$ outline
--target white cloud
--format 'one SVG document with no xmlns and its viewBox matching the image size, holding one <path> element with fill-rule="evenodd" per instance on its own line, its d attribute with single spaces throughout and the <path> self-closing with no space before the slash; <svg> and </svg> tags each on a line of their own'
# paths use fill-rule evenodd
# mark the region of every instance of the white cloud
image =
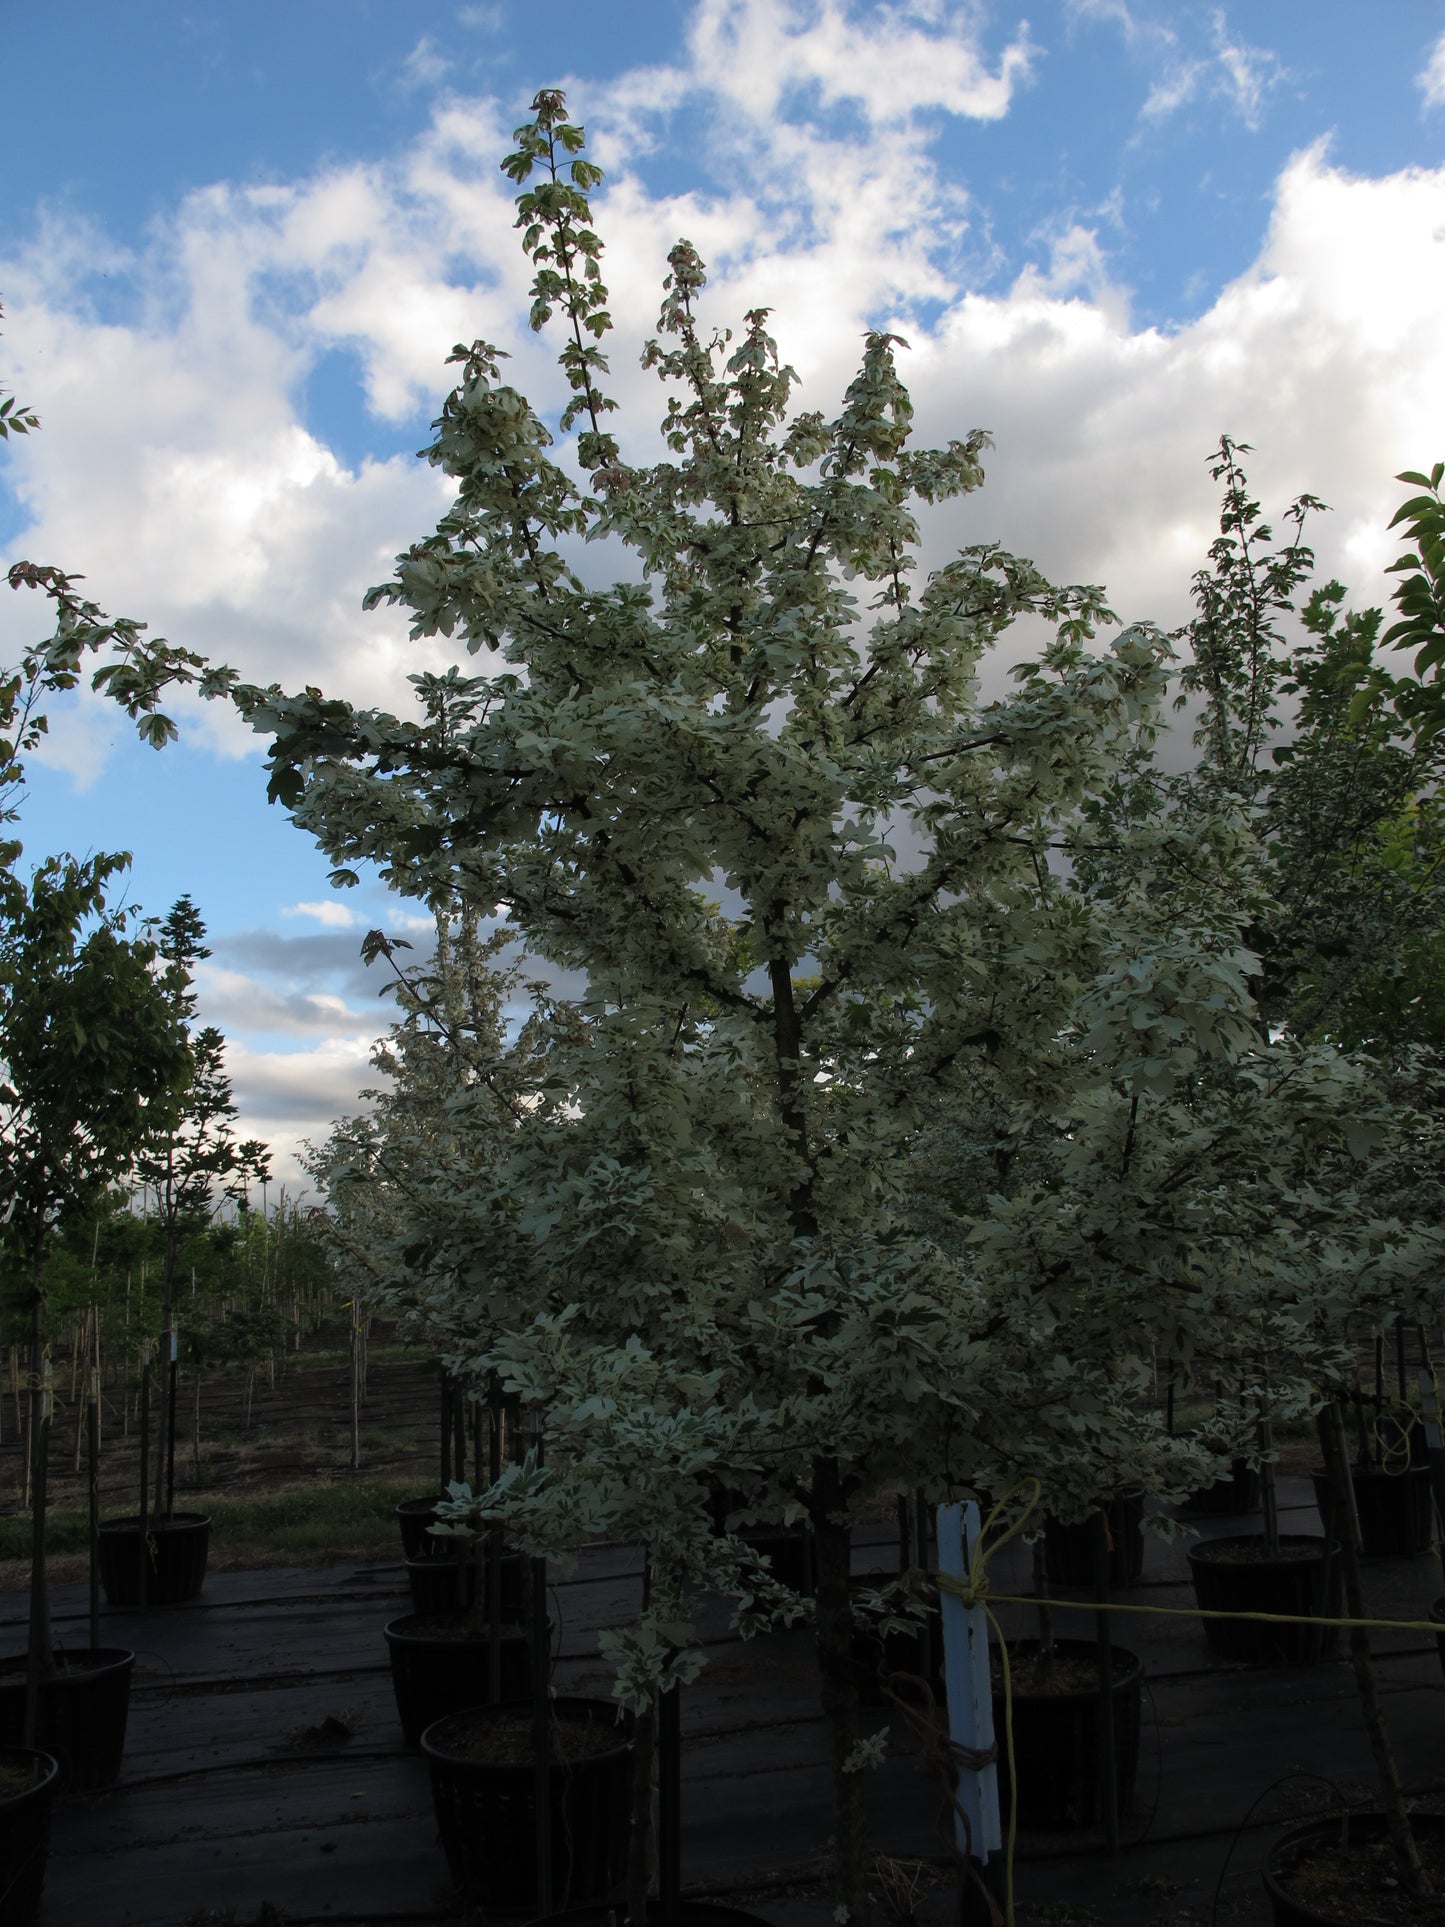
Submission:
<svg viewBox="0 0 1445 1927">
<path fill-rule="evenodd" d="M 967 194 L 934 166 L 920 106 L 981 119 L 1004 108 L 1032 59 L 1025 42 L 985 59 L 965 11 L 898 7 L 872 36 L 839 0 L 813 8 L 704 0 L 684 65 L 632 78 L 592 106 L 576 89 L 611 179 L 596 203 L 617 330 L 610 380 L 633 451 L 653 452 L 661 396 L 632 350 L 653 327 L 668 245 L 687 232 L 711 264 L 705 322 L 731 326 L 748 306 L 772 305 L 782 353 L 801 373 L 800 406 L 836 409 L 869 325 L 904 333 L 920 438 L 942 440 L 980 425 L 997 436 L 984 492 L 927 518 L 928 560 L 995 536 L 1063 579 L 1105 582 L 1122 616 L 1177 622 L 1213 531 L 1214 499 L 1203 461 L 1222 429 L 1255 444 L 1250 480 L 1273 513 L 1306 488 L 1335 505 L 1314 531 L 1324 567 L 1378 600 L 1399 468 L 1430 466 L 1432 425 L 1445 419 L 1445 168 L 1361 179 L 1331 165 L 1322 146 L 1295 156 L 1276 183 L 1270 231 L 1256 261 L 1196 318 L 1172 332 L 1134 327 L 1097 235 L 1118 208 L 1062 216 L 1045 234 L 1050 261 L 1000 292 L 976 293 Z M 360 613 L 362 590 L 389 575 L 394 553 L 432 527 L 449 489 L 436 472 L 405 457 L 345 460 L 305 418 L 307 372 L 335 348 L 354 350 L 377 435 L 410 422 L 418 443 L 447 383 L 442 361 L 454 341 L 486 336 L 511 352 L 510 375 L 547 410 L 561 400 L 554 339 L 531 336 L 509 190 L 495 169 L 514 118 L 490 101 L 447 100 L 423 136 L 387 163 L 342 166 L 265 190 L 220 186 L 189 198 L 133 258 L 78 225 L 53 220 L 25 256 L 0 265 L 10 383 L 43 410 L 46 431 L 6 457 L 32 521 L 24 551 L 86 573 L 88 594 L 260 679 L 406 706 L 406 673 L 455 660 L 459 644 L 411 644 L 401 615 Z M 230 941 L 208 982 L 206 1016 L 228 1028 L 247 1099 L 277 1136 L 321 1133 L 369 1079 L 365 1046 L 391 1015 L 356 958 L 349 905 L 312 899 L 288 907 L 317 931 Z M 651 194 L 633 166 L 684 99 L 721 185 L 713 193 Z M 1209 68 L 1188 84 L 1218 91 L 1231 113 L 1258 112 L 1280 69 L 1233 38 L 1221 16 Z M 79 704 L 51 749 L 93 768 L 115 730 L 114 716 Z M 95 259 L 135 295 L 129 319 L 97 319 L 84 294 Z M 0 600 L 0 657 L 35 626 L 36 610 L 14 596 Z M 210 708 L 199 726 L 231 749 L 255 742 Z M 1126 7 L 1083 0 L 1074 8 L 1144 34 Z M 869 118 L 867 141 L 839 132 L 840 106 Z M 307 1042 L 297 1053 L 269 1048 L 282 1035 Z M 379 911 L 386 927 L 431 927 Z"/>
<path fill-rule="evenodd" d="M 333 1120 L 363 1108 L 356 1093 L 384 1081 L 370 1064 L 368 1048 L 349 1035 L 325 1038 L 309 1049 L 290 1051 L 256 1049 L 234 1038 L 227 1041 L 226 1062 L 239 1110 L 241 1135 L 259 1137 L 272 1151 L 274 1180 L 293 1190 L 307 1183 L 299 1162 L 302 1141 L 324 1139 Z"/>
<path fill-rule="evenodd" d="M 1417 84 L 1422 93 L 1425 107 L 1430 108 L 1445 106 L 1445 32 L 1433 44 L 1425 66 L 1417 77 Z"/>
<path fill-rule="evenodd" d="M 302 901 L 282 908 L 281 915 L 289 917 L 306 916 L 332 928 L 355 928 L 359 920 L 349 906 L 338 898 L 315 901 Z"/>
<path fill-rule="evenodd" d="M 423 35 L 402 62 L 401 83 L 405 91 L 438 87 L 451 69 L 451 63 L 440 51 L 430 35 Z"/>
<path fill-rule="evenodd" d="M 874 125 L 894 124 L 930 107 L 973 119 L 995 120 L 1007 113 L 1015 87 L 1028 78 L 1034 53 L 1025 26 L 1003 51 L 992 70 L 980 50 L 971 12 L 960 11 L 953 21 L 942 24 L 942 8 L 923 0 L 876 8 L 862 23 L 841 0 L 823 0 L 807 9 L 790 0 L 700 0 L 688 36 L 694 76 L 703 77 L 739 114 L 756 123 L 772 122 L 788 97 L 811 91 L 827 106 L 854 103 Z"/>
<path fill-rule="evenodd" d="M 1250 44 L 1232 30 L 1224 8 L 1211 9 L 1202 39 L 1197 24 L 1187 13 L 1160 19 L 1121 0 L 1065 0 L 1071 21 L 1116 26 L 1134 59 L 1153 71 L 1140 118 L 1145 124 L 1161 122 L 1196 98 L 1219 100 L 1252 130 L 1259 127 L 1267 98 L 1290 77 L 1287 69 L 1271 50 Z"/>
<path fill-rule="evenodd" d="M 1272 51 L 1251 45 L 1231 34 L 1223 11 L 1219 10 L 1212 16 L 1212 30 L 1215 43 L 1216 91 L 1231 103 L 1248 128 L 1258 128 L 1266 97 L 1286 79 L 1286 70 Z"/>
<path fill-rule="evenodd" d="M 265 983 L 253 975 L 208 963 L 198 967 L 196 977 L 206 1018 L 230 1037 L 242 1034 L 278 1036 L 335 1037 L 342 1034 L 371 1041 L 385 1028 L 386 1016 L 376 1007 L 361 1010 L 335 991 L 302 989 Z"/>
</svg>

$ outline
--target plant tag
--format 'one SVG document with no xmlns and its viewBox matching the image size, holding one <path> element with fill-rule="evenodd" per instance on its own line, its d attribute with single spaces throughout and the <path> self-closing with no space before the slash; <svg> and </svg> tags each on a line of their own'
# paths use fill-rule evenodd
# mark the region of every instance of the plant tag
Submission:
<svg viewBox="0 0 1445 1927">
<path fill-rule="evenodd" d="M 986 1614 L 980 1606 L 966 1607 L 959 1595 L 945 1591 L 940 1596 L 944 1651 L 945 1687 L 950 1737 L 969 1753 L 989 1755 L 995 1744 Z M 990 1763 L 960 1771 L 955 1792 L 958 1851 L 985 1864 L 1002 1845 L 996 1764 Z M 940 1571 L 960 1580 L 969 1576 L 980 1531 L 980 1514 L 977 1502 L 941 1506 L 936 1511 Z"/>
</svg>

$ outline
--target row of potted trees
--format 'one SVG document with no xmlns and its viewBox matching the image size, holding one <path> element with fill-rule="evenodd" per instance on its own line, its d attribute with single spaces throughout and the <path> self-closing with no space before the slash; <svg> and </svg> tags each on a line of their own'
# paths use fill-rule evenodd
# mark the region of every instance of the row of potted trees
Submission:
<svg viewBox="0 0 1445 1927">
<path fill-rule="evenodd" d="M 604 1704 L 530 1697 L 547 1665 L 547 1632 L 538 1619 L 527 1624 L 527 1560 L 499 1549 L 496 1527 L 470 1532 L 478 1516 L 469 1486 L 453 1481 L 449 1497 L 414 1500 L 397 1509 L 404 1551 L 418 1599 L 457 1600 L 464 1588 L 472 1605 L 404 1618 L 387 1627 L 399 1716 L 409 1744 L 420 1745 L 428 1760 L 441 1837 L 454 1878 L 472 1903 L 507 1907 L 537 1905 L 535 1752 L 538 1732 L 550 1735 L 551 1895 L 603 1900 L 624 1882 L 636 1814 L 650 1828 L 652 1761 L 635 1750 L 635 1721 L 619 1728 Z M 1040 1601 L 1039 1639 L 1011 1642 L 1011 1711 L 1015 1754 L 1001 1791 L 1025 1828 L 1092 1827 L 1127 1812 L 1138 1758 L 1142 1668 L 1133 1652 L 1111 1645 L 1106 1667 L 1093 1644 L 1054 1638 L 1048 1602 L 1051 1585 L 1106 1591 L 1137 1580 L 1142 1504 L 1130 1493 L 1076 1527 L 1050 1517 L 1035 1545 L 1035 1589 Z M 939 1688 L 936 1613 L 899 1620 L 897 1587 L 885 1619 L 858 1618 L 854 1634 L 856 1666 L 913 1711 Z M 1320 1658 L 1323 1629 L 1205 1621 L 1212 1646 L 1224 1659 L 1265 1663 Z M 1319 1599 L 1318 1560 L 1311 1559 L 1312 1576 L 1296 1599 L 1249 1591 L 1224 1609 L 1295 1613 L 1302 1621 L 1339 1601 Z M 1332 1822 L 1289 1834 L 1272 1857 L 1270 1875 L 1286 1918 L 1291 1905 L 1281 1884 L 1309 1844 L 1332 1841 Z M 1269 1577 L 1296 1565 L 1264 1536 L 1215 1542 L 1257 1549 Z M 568 1722 L 584 1729 L 591 1754 L 569 1754 Z M 1330 1507 L 1326 1538 L 1309 1549 L 1326 1551 L 1344 1524 Z M 1322 1426 L 1332 1478 L 1349 1472 Z M 900 1564 L 917 1548 L 906 1507 Z M 1351 1571 L 1354 1549 L 1334 1545 L 1333 1568 Z M 1357 1567 L 1349 1584 L 1353 1613 L 1362 1612 Z M 422 1569 L 429 1570 L 432 1594 L 419 1591 Z M 1101 1719 L 1101 1694 L 1112 1700 L 1109 1720 Z M 1226 1562 L 1248 1573 L 1255 1560 Z M 1207 1487 L 1206 1505 L 1224 1510 Z"/>
</svg>

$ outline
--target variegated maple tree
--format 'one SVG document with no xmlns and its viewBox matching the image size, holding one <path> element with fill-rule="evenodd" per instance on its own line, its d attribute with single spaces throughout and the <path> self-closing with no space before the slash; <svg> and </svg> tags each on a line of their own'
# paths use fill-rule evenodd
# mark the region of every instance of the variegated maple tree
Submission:
<svg viewBox="0 0 1445 1927">
<path fill-rule="evenodd" d="M 800 410 L 760 309 L 721 335 L 700 320 L 705 268 L 686 240 L 671 249 L 658 335 L 642 353 L 668 392 L 660 459 L 627 459 L 603 387 L 610 320 L 587 196 L 600 178 L 557 92 L 542 93 L 507 162 L 535 275 L 533 326 L 561 323 L 564 451 L 484 342 L 454 351 L 459 374 L 426 456 L 458 483 L 454 506 L 369 599 L 407 606 L 416 636 L 460 636 L 483 670 L 418 679 L 422 713 L 410 720 L 307 692 L 240 688 L 237 700 L 273 742 L 271 790 L 329 851 L 343 884 L 369 859 L 405 894 L 502 918 L 552 981 L 518 1040 L 497 1034 L 490 1083 L 474 1064 L 445 1103 L 448 1128 L 477 1141 L 435 1161 L 392 1231 L 401 1265 L 449 1331 L 450 1363 L 480 1387 L 494 1375 L 548 1414 L 548 1449 L 463 1513 L 504 1518 L 526 1545 L 559 1552 L 598 1531 L 641 1538 L 654 1573 L 650 1607 L 615 1643 L 626 1693 L 637 1701 L 690 1670 L 685 1580 L 710 1580 L 765 1616 L 780 1604 L 715 1524 L 808 1519 L 817 1553 L 816 1646 L 833 1751 L 839 1905 L 867 1919 L 867 1851 L 849 1596 L 849 1520 L 883 1493 L 921 1486 L 933 1497 L 1037 1474 L 1067 1503 L 1134 1476 L 1168 1490 L 1204 1468 L 1133 1396 L 1149 1350 L 1308 1337 L 1307 1266 L 1350 1244 L 1348 1206 L 1309 1191 L 1309 1174 L 1348 1167 L 1341 1121 L 1357 1094 L 1339 1059 L 1262 1037 L 1248 984 L 1250 825 L 1226 810 L 1191 818 L 1186 886 L 1149 887 L 1181 824 L 1090 808 L 1147 756 L 1171 666 L 1167 639 L 1143 626 L 1089 648 L 1109 614 L 1098 589 L 1052 586 L 1029 561 L 981 543 L 919 580 L 919 510 L 978 488 L 986 435 L 915 449 L 896 336 L 874 332 L 836 416 Z M 982 659 L 1024 617 L 1042 641 L 1002 696 L 980 694 Z M 609 586 L 583 573 L 584 541 L 628 562 Z"/>
</svg>

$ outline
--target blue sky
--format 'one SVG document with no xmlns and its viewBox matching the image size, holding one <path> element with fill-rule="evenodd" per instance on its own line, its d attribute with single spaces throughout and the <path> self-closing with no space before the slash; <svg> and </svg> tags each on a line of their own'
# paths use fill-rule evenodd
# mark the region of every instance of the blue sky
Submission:
<svg viewBox="0 0 1445 1927">
<path fill-rule="evenodd" d="M 41 412 L 43 433 L 0 451 L 0 548 L 82 572 L 99 602 L 266 679 L 402 705 L 407 671 L 450 659 L 411 647 L 395 615 L 361 615 L 360 596 L 443 505 L 436 478 L 412 457 L 441 398 L 452 341 L 484 334 L 512 350 L 516 376 L 546 411 L 561 394 L 549 347 L 525 332 L 522 266 L 496 161 L 538 86 L 563 83 L 610 178 L 594 201 L 613 291 L 615 384 L 644 455 L 659 411 L 631 352 L 652 326 L 666 245 L 686 231 L 710 260 L 718 319 L 765 301 L 812 406 L 831 407 L 870 324 L 905 333 L 922 434 L 993 429 L 988 489 L 930 537 L 941 561 L 958 542 L 994 534 L 1059 575 L 1107 582 L 1122 615 L 1178 621 L 1212 527 L 1205 455 L 1222 429 L 1256 444 L 1252 478 L 1273 509 L 1306 487 L 1334 505 L 1316 533 L 1324 565 L 1378 600 L 1395 471 L 1445 455 L 1445 8 L 1410 0 L 1366 13 L 1352 0 L 1226 7 L 1161 0 L 1054 0 L 1027 8 L 930 0 L 660 0 L 620 7 L 331 0 L 178 5 L 166 0 L 55 0 L 6 20 L 7 104 L 0 130 L 1 379 Z M 247 1123 L 286 1150 L 353 1102 L 379 1012 L 356 955 L 363 929 L 416 916 L 372 885 L 338 898 L 309 842 L 265 802 L 257 748 L 215 710 L 183 713 L 183 747 L 155 757 L 93 702 L 60 708 L 25 810 L 27 848 L 133 849 L 132 897 L 156 912 L 189 889 L 213 931 L 204 1013 L 226 1030 Z M 40 611 L 11 596 L 0 605 L 0 660 L 38 625 Z"/>
</svg>

